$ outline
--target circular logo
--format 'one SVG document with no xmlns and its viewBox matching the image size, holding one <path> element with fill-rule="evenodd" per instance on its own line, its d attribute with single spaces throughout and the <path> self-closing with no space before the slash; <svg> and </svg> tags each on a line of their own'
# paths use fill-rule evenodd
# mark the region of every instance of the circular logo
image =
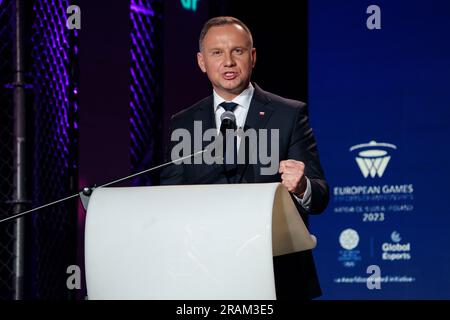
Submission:
<svg viewBox="0 0 450 320">
<path fill-rule="evenodd" d="M 357 232 L 355 230 L 351 229 L 347 229 L 343 231 L 342 231 L 339 237 L 339 241 L 341 246 L 345 249 L 350 250 L 356 248 L 359 242 L 359 236 Z"/>
<path fill-rule="evenodd" d="M 393 231 L 391 234 L 391 240 L 396 243 L 400 242 L 401 241 L 401 237 L 399 233 L 397 231 Z"/>
</svg>

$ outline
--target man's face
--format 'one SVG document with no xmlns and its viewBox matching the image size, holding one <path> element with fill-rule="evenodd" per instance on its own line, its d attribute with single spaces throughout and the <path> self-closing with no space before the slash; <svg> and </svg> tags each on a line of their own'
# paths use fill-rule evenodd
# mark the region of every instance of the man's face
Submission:
<svg viewBox="0 0 450 320">
<path fill-rule="evenodd" d="M 202 50 L 197 55 L 198 64 L 202 71 L 206 73 L 216 92 L 223 98 L 230 101 L 248 87 L 250 81 L 252 70 L 256 61 L 256 49 L 252 47 L 251 38 L 240 25 L 233 24 L 216 26 L 209 29 L 203 40 Z"/>
</svg>

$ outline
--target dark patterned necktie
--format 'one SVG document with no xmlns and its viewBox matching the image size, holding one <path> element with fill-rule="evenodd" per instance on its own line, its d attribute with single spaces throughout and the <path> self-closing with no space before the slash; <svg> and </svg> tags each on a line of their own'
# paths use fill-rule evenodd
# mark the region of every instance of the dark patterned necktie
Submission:
<svg viewBox="0 0 450 320">
<path fill-rule="evenodd" d="M 235 135 L 233 140 L 229 139 L 228 140 L 227 135 L 225 135 L 224 140 L 224 163 L 225 173 L 229 182 L 235 182 L 236 175 L 237 171 L 237 138 Z M 238 104 L 233 102 L 223 102 L 218 106 L 221 106 L 225 111 L 229 111 L 234 112 Z M 233 160 L 230 159 L 230 155 L 227 156 L 228 152 L 233 152 Z M 233 149 L 231 146 L 232 140 L 233 142 Z"/>
<path fill-rule="evenodd" d="M 218 105 L 221 106 L 225 111 L 229 111 L 234 112 L 235 110 L 238 105 L 237 103 L 231 102 L 223 102 Z"/>
</svg>

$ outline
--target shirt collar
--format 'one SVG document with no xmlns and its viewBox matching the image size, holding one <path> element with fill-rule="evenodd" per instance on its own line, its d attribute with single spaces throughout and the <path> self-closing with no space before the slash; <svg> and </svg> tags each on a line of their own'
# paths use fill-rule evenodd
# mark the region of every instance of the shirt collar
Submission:
<svg viewBox="0 0 450 320">
<path fill-rule="evenodd" d="M 220 103 L 225 102 L 233 102 L 246 109 L 248 109 L 250 106 L 254 91 L 254 87 L 251 82 L 249 85 L 244 91 L 232 100 L 228 101 L 224 99 L 218 94 L 217 94 L 215 90 L 213 90 L 214 102 L 214 110 L 216 111 L 219 106 Z"/>
</svg>

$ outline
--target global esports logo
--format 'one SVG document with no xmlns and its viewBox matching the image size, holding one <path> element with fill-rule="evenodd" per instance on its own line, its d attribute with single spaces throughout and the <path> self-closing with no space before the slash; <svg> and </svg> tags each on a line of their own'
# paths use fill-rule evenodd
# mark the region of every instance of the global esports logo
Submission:
<svg viewBox="0 0 450 320">
<path fill-rule="evenodd" d="M 379 143 L 373 140 L 368 143 L 355 145 L 350 148 L 350 153 L 358 149 L 358 153 L 355 159 L 364 177 L 365 178 L 369 177 L 374 178 L 377 176 L 381 178 L 383 175 L 391 158 L 389 152 L 393 149 L 398 149 L 395 145 L 387 143 Z"/>
<path fill-rule="evenodd" d="M 400 234 L 396 231 L 393 231 L 391 234 L 391 240 L 395 243 L 399 243 L 401 240 Z"/>
<path fill-rule="evenodd" d="M 382 260 L 392 261 L 409 260 L 412 258 L 411 253 L 411 242 L 401 243 L 402 238 L 399 232 L 394 230 L 391 234 L 390 238 L 392 242 L 384 242 L 382 245 Z"/>
</svg>

